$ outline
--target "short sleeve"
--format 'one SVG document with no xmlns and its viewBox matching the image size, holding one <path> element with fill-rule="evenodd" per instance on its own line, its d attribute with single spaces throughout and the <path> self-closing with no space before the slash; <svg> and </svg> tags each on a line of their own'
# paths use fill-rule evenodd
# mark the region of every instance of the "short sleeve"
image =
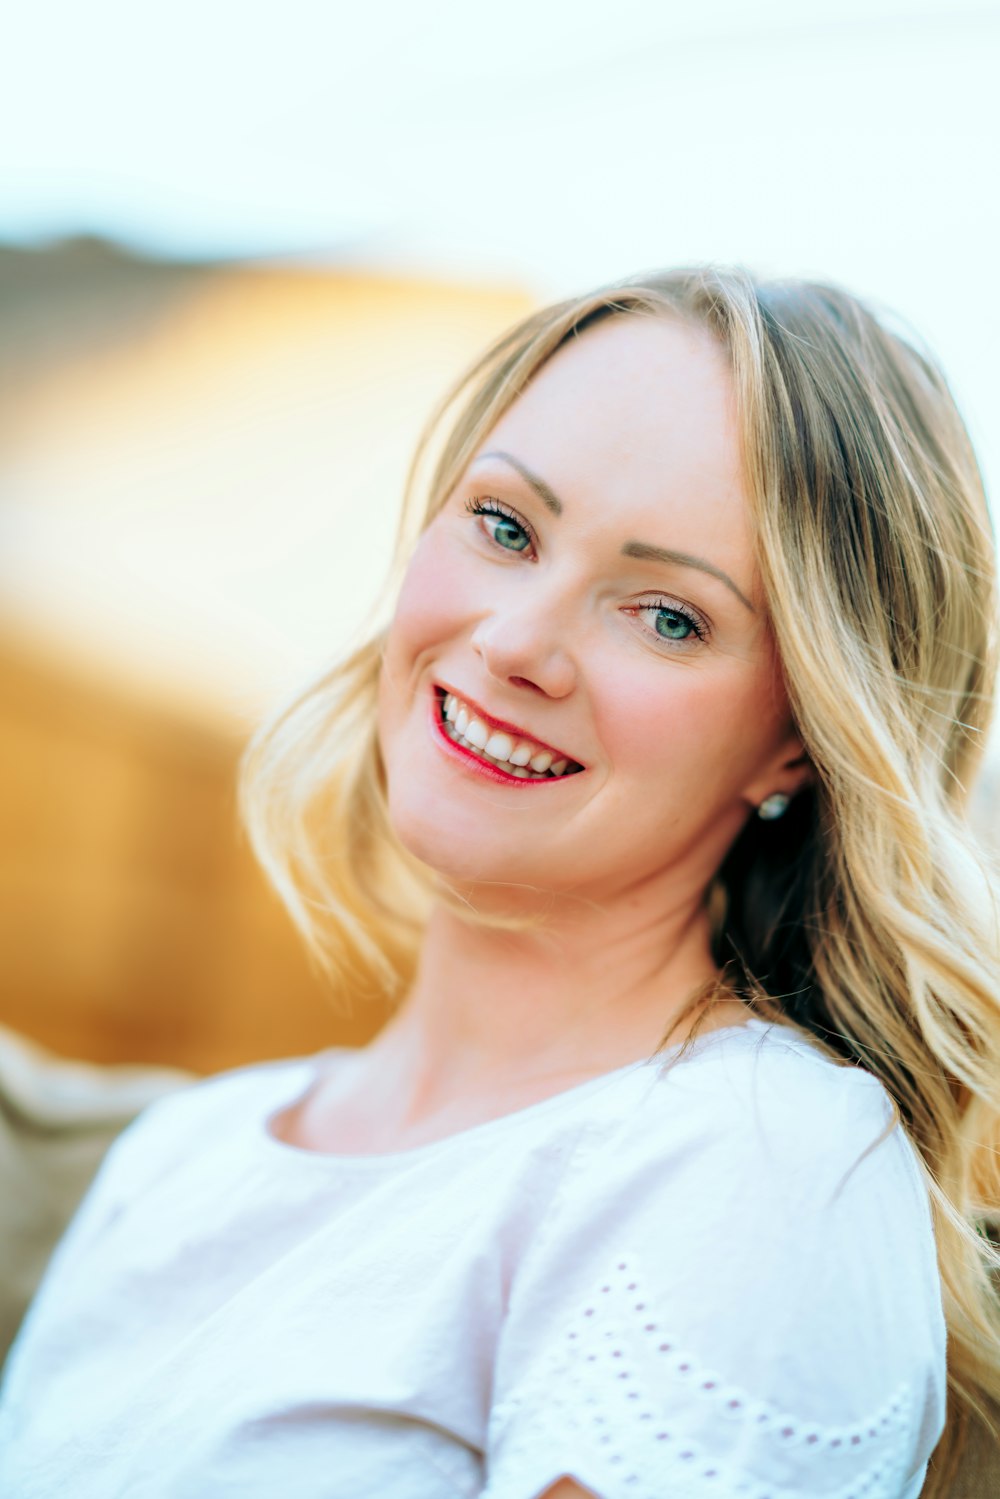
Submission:
<svg viewBox="0 0 1000 1499">
<path fill-rule="evenodd" d="M 562 1189 L 515 1280 L 496 1360 L 482 1499 L 534 1499 L 565 1474 L 603 1499 L 909 1499 L 918 1494 L 944 1419 L 945 1335 L 928 1196 L 912 1149 L 876 1080 L 779 1041 L 760 1048 L 741 1042 L 643 1079 L 612 1124 L 596 1122 L 565 1176 Z"/>
</svg>

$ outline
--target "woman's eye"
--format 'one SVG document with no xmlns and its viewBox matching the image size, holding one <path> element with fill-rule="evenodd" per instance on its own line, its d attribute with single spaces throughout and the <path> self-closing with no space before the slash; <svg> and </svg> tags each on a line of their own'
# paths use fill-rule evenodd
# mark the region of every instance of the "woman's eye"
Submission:
<svg viewBox="0 0 1000 1499">
<path fill-rule="evenodd" d="M 708 632 L 707 626 L 702 624 L 687 612 L 664 601 L 638 606 L 635 610 L 631 611 L 648 617 L 653 631 L 663 641 L 681 644 L 693 643 L 705 639 Z"/>
<path fill-rule="evenodd" d="M 661 607 L 656 607 L 654 629 L 663 638 L 671 640 L 680 640 L 688 638 L 697 633 L 693 623 L 687 616 L 674 609 Z"/>
<path fill-rule="evenodd" d="M 531 545 L 532 539 L 528 529 L 513 514 L 508 512 L 495 501 L 483 501 L 471 499 L 466 502 L 466 508 L 469 513 L 483 518 L 490 538 L 504 549 L 516 552 L 521 552 Z"/>
<path fill-rule="evenodd" d="M 529 539 L 521 526 L 517 523 L 505 518 L 498 518 L 490 528 L 490 534 L 500 545 L 507 549 L 518 551 L 524 550 L 530 543 Z"/>
</svg>

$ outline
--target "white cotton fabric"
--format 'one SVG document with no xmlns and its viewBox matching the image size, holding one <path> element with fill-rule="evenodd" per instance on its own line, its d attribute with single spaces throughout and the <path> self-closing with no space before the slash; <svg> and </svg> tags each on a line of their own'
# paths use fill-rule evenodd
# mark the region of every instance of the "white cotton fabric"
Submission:
<svg viewBox="0 0 1000 1499">
<path fill-rule="evenodd" d="M 639 1063 L 447 1139 L 391 1155 L 350 1157 L 314 1153 L 278 1141 L 267 1121 L 303 1096 L 320 1065 L 351 1066 L 350 1053 L 254 1066 L 207 1080 L 155 1103 L 119 1138 L 55 1257 L 9 1362 L 0 1411 L 0 1492 L 8 1499 L 274 1499 L 533 1499 L 564 1473 L 605 1499 L 915 1499 L 945 1416 L 945 1334 L 928 1199 L 918 1165 L 880 1085 L 858 1069 L 835 1066 L 799 1035 L 752 1018 L 745 1026 L 707 1034 L 673 1065 Z"/>
</svg>

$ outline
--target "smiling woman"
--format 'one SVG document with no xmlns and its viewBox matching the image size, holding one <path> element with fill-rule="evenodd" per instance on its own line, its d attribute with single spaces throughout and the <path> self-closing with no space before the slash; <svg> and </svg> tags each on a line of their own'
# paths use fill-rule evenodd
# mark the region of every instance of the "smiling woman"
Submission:
<svg viewBox="0 0 1000 1499">
<path fill-rule="evenodd" d="M 391 1021 L 368 1048 L 243 1069 L 198 1085 L 146 1112 L 117 1145 L 62 1245 L 16 1348 L 0 1414 L 5 1495 L 268 1495 L 289 1484 L 300 1499 L 579 1499 L 834 1499 L 950 1495 L 968 1416 L 1000 1396 L 1000 1330 L 989 1227 L 997 1215 L 1000 1048 L 995 899 L 962 812 L 988 720 L 996 620 L 992 539 L 974 457 L 942 377 L 847 293 L 811 283 L 759 283 L 741 271 L 697 270 L 642 277 L 540 311 L 491 348 L 440 412 L 438 460 L 400 527 L 401 578 L 390 623 L 259 732 L 245 758 L 244 805 L 257 851 L 313 950 L 352 997 L 381 987 L 399 1000 Z"/>
</svg>

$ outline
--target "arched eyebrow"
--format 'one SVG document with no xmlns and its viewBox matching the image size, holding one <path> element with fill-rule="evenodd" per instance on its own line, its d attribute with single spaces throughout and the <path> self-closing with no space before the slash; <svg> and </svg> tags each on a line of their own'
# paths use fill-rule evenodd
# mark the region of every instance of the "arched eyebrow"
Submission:
<svg viewBox="0 0 1000 1499">
<path fill-rule="evenodd" d="M 725 585 L 751 613 L 757 614 L 755 606 L 742 592 L 729 575 L 706 560 L 693 555 L 640 542 L 630 540 L 624 544 L 621 550 L 623 555 L 641 560 L 658 561 L 670 564 L 694 568 L 714 577 Z"/>
<path fill-rule="evenodd" d="M 563 504 L 545 481 L 535 474 L 519 460 L 506 452 L 495 450 L 480 455 L 477 461 L 498 460 L 513 468 L 535 492 L 552 514 L 559 516 L 563 510 Z"/>
<path fill-rule="evenodd" d="M 654 561 L 676 566 L 690 567 L 708 574 L 724 584 L 750 612 L 756 614 L 755 606 L 724 571 L 705 559 L 689 554 L 630 539 L 621 548 L 622 555 L 644 561 Z M 548 484 L 514 456 L 498 449 L 480 455 L 477 461 L 498 460 L 512 467 L 537 495 L 552 514 L 558 516 L 563 512 L 564 505 Z"/>
</svg>

